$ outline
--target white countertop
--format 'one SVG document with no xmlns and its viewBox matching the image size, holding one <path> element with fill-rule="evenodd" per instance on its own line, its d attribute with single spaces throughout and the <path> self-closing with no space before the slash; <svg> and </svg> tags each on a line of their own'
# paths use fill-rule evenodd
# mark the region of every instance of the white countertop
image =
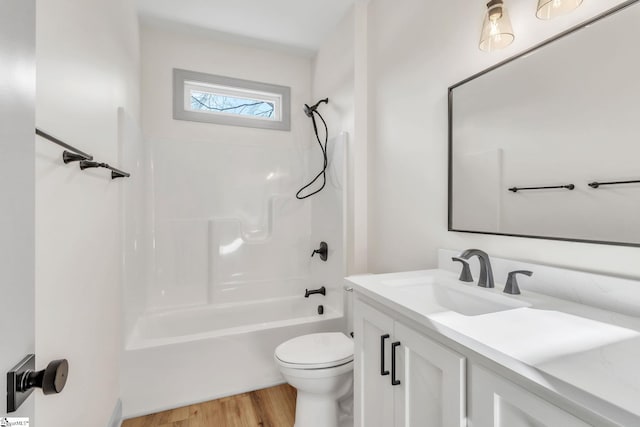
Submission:
<svg viewBox="0 0 640 427">
<path fill-rule="evenodd" d="M 521 295 L 510 296 L 502 293 L 503 285 L 496 283 L 496 288 L 479 290 L 513 301 L 516 308 L 485 314 L 466 316 L 454 311 L 435 310 L 423 300 L 411 298 L 397 286 L 389 286 L 389 283 L 406 284 L 424 279 L 466 289 L 477 285 L 458 281 L 455 273 L 440 269 L 389 274 L 352 276 L 347 278 L 356 291 L 443 335 L 525 377 L 606 418 L 624 425 L 640 425 L 640 319 L 532 292 L 522 291 Z"/>
</svg>

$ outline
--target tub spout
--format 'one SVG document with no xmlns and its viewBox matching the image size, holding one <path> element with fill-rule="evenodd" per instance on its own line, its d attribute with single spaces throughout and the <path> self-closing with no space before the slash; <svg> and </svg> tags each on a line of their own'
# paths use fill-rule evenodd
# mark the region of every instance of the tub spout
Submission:
<svg viewBox="0 0 640 427">
<path fill-rule="evenodd" d="M 306 289 L 305 292 L 305 298 L 308 298 L 310 295 L 315 294 L 321 294 L 326 296 L 326 289 L 323 285 L 321 288 L 313 290 Z"/>
</svg>

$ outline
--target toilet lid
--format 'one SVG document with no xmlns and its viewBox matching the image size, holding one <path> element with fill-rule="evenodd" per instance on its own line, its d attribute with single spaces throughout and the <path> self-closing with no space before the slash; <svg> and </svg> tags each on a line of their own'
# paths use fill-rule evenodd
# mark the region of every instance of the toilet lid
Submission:
<svg viewBox="0 0 640 427">
<path fill-rule="evenodd" d="M 353 360 L 354 349 L 352 340 L 342 333 L 336 332 L 331 333 L 323 333 L 311 334 L 297 337 L 280 344 L 275 351 L 275 355 L 278 360 L 288 365 L 295 365 L 302 369 L 316 369 L 328 367 L 338 366 Z"/>
</svg>

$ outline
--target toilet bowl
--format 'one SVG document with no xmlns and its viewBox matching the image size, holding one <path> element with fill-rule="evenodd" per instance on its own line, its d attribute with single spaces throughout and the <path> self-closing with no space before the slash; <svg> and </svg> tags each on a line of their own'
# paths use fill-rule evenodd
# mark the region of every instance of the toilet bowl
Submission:
<svg viewBox="0 0 640 427">
<path fill-rule="evenodd" d="M 297 337 L 280 344 L 275 351 L 275 359 L 286 381 L 297 390 L 295 421 L 294 427 L 340 427 L 340 423 L 349 418 L 352 411 L 353 375 L 353 341 L 342 333 L 319 333 Z"/>
</svg>

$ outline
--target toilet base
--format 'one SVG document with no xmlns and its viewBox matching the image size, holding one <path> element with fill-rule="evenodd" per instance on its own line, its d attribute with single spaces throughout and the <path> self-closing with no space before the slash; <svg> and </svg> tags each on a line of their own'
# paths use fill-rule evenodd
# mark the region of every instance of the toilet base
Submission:
<svg viewBox="0 0 640 427">
<path fill-rule="evenodd" d="M 340 409 L 339 416 L 339 427 L 354 427 L 354 419 L 353 412 L 354 406 L 353 390 L 351 389 L 348 395 L 341 399 L 338 404 Z"/>
<path fill-rule="evenodd" d="M 340 410 L 338 402 L 331 396 L 308 393 L 298 390 L 296 405 L 295 422 L 294 427 L 339 427 L 339 422 Z"/>
<path fill-rule="evenodd" d="M 305 383 L 306 387 L 300 388 L 299 378 L 288 377 L 297 390 L 295 421 L 294 427 L 353 427 L 353 385 L 352 366 L 350 364 L 337 368 L 338 375 L 326 378 L 314 387 L 309 387 L 313 391 L 308 391 L 309 383 Z M 323 383 L 324 387 L 317 387 Z"/>
</svg>

